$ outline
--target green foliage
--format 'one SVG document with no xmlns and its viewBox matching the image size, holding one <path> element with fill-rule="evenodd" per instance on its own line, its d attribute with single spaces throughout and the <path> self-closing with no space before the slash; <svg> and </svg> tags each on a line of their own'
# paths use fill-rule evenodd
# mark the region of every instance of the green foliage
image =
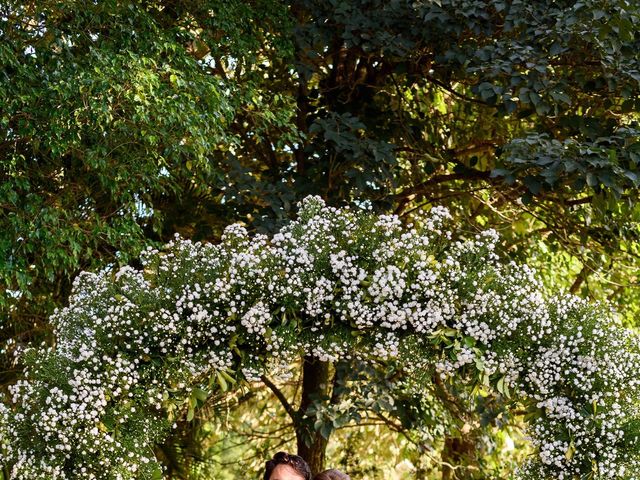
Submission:
<svg viewBox="0 0 640 480">
<path fill-rule="evenodd" d="M 446 202 L 464 221 L 507 228 L 534 216 L 552 241 L 578 258 L 588 271 L 608 271 L 625 288 L 604 293 L 624 296 L 633 280 L 624 268 L 635 256 L 639 214 L 636 204 L 638 57 L 633 25 L 639 14 L 633 1 L 517 2 L 303 1 L 291 5 L 273 0 L 250 2 L 148 2 L 137 5 L 115 0 L 87 6 L 69 2 L 7 2 L 3 7 L 0 50 L 2 109 L 2 266 L 4 315 L 10 314 L 18 335 L 35 320 L 39 323 L 69 294 L 70 279 L 81 269 L 135 258 L 142 247 L 177 232 L 198 238 L 217 238 L 226 223 L 240 218 L 257 228 L 272 231 L 290 216 L 294 203 L 309 194 L 319 194 L 334 204 L 369 202 L 377 209 L 405 212 L 424 204 Z M 504 241 L 526 252 L 529 228 L 507 232 Z"/>
<path fill-rule="evenodd" d="M 202 208 L 201 198 L 206 198 L 208 185 L 223 186 L 226 163 L 212 161 L 212 152 L 229 150 L 238 140 L 230 125 L 239 109 L 246 110 L 248 100 L 260 95 L 253 73 L 244 73 L 241 79 L 219 77 L 213 55 L 235 56 L 242 52 L 256 60 L 262 49 L 272 48 L 287 56 L 287 43 L 274 37 L 287 18 L 268 1 L 249 6 L 243 2 L 203 2 L 193 9 L 155 2 L 137 5 L 113 0 L 105 2 L 5 2 L 0 9 L 0 96 L 4 99 L 0 111 L 0 259 L 0 310 L 6 335 L 19 343 L 40 338 L 34 326 L 46 327 L 45 317 L 69 295 L 71 280 L 82 268 L 97 268 L 110 263 L 125 264 L 136 258 L 144 247 L 165 239 L 176 230 L 210 236 L 226 218 L 221 210 L 217 220 Z M 197 33 L 206 27 L 206 38 L 217 35 L 219 44 L 214 51 L 204 50 Z M 275 123 L 284 106 L 272 106 L 273 116 L 259 115 L 264 128 Z M 260 27 L 249 20 L 258 15 L 264 16 Z M 265 100 L 254 100 L 255 107 L 264 108 Z"/>
</svg>

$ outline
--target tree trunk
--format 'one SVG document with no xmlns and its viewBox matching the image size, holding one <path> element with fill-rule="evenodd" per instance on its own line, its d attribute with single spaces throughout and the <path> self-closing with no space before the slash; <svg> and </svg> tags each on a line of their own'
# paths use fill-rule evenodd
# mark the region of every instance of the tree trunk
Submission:
<svg viewBox="0 0 640 480">
<path fill-rule="evenodd" d="M 456 475 L 454 467 L 461 466 L 464 473 L 464 466 L 472 463 L 472 459 L 475 446 L 474 442 L 468 438 L 446 437 L 444 448 L 442 452 L 442 480 L 449 480 L 463 478 L 469 478 L 464 475 L 460 476 Z"/>
<path fill-rule="evenodd" d="M 297 445 L 298 455 L 305 459 L 309 465 L 313 475 L 317 474 L 324 470 L 325 460 L 325 456 L 328 440 L 323 437 L 320 433 L 315 433 L 313 436 L 313 443 L 308 447 L 303 438 L 297 437 Z"/>
<path fill-rule="evenodd" d="M 307 461 L 314 475 L 324 470 L 326 448 L 329 441 L 313 428 L 314 419 L 303 418 L 307 409 L 312 403 L 314 398 L 326 398 L 328 394 L 330 363 L 322 362 L 308 356 L 303 360 L 303 370 L 302 393 L 299 411 L 300 421 L 296 427 L 297 453 Z"/>
</svg>

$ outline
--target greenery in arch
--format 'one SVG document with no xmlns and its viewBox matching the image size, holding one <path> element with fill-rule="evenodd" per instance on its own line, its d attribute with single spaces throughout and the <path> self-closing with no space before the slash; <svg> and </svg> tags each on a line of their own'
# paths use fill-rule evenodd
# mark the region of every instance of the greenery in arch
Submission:
<svg viewBox="0 0 640 480">
<path fill-rule="evenodd" d="M 418 392 L 435 377 L 444 382 L 463 382 L 481 391 L 496 390 L 511 408 L 524 408 L 537 455 L 517 473 L 524 479 L 631 479 L 640 476 L 639 448 L 640 416 L 638 411 L 640 355 L 638 336 L 620 326 L 608 309 L 571 295 L 545 295 L 533 271 L 525 265 L 502 261 L 495 251 L 497 234 L 490 230 L 464 241 L 452 241 L 446 224 L 450 217 L 446 209 L 436 208 L 414 225 L 403 227 L 397 217 L 327 207 L 319 198 L 310 197 L 302 204 L 298 218 L 271 237 L 248 234 L 241 225 L 228 226 L 219 245 L 176 239 L 163 252 L 147 250 L 142 270 L 129 267 L 79 275 L 68 307 L 54 313 L 55 347 L 25 350 L 26 372 L 2 407 L 1 439 L 3 463 L 11 465 L 14 479 L 151 479 L 163 477 L 152 447 L 165 437 L 178 417 L 193 418 L 194 411 L 212 393 L 245 379 L 260 378 L 266 369 L 285 372 L 291 359 L 304 355 L 323 360 L 356 359 L 397 359 L 403 362 Z"/>
</svg>

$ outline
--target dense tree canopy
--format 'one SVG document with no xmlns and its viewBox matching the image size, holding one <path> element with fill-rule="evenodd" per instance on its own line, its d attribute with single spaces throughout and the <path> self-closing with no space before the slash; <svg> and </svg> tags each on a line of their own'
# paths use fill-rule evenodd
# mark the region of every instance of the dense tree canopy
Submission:
<svg viewBox="0 0 640 480">
<path fill-rule="evenodd" d="M 489 0 L 325 0 L 277 1 L 164 0 L 136 2 L 23 1 L 9 0 L 0 5 L 0 297 L 4 386 L 21 377 L 21 366 L 12 355 L 29 342 L 51 341 L 49 315 L 69 297 L 73 278 L 82 270 L 138 263 L 141 250 L 167 242 L 176 231 L 195 240 L 219 241 L 224 226 L 240 220 L 251 231 L 274 233 L 292 217 L 295 203 L 309 194 L 319 195 L 332 206 L 372 207 L 378 213 L 396 212 L 404 222 L 433 205 L 446 204 L 456 220 L 454 238 L 492 227 L 501 232 L 501 248 L 513 258 L 539 267 L 545 282 L 617 304 L 627 324 L 633 324 L 640 305 L 637 271 L 639 221 L 638 192 L 640 72 L 639 4 L 632 0 L 595 0 L 540 2 Z M 473 394 L 448 386 L 438 390 L 441 398 L 464 398 L 467 405 L 449 404 L 462 426 L 472 424 L 479 406 Z M 302 365 L 301 370 L 315 387 L 332 375 L 335 385 L 347 384 L 349 366 L 332 365 L 329 370 Z M 331 394 L 310 387 L 303 396 L 310 413 L 332 404 Z M 404 428 L 416 427 L 406 412 L 425 411 L 424 404 L 413 398 L 398 420 Z M 402 398 L 380 370 L 372 374 L 393 398 Z M 313 452 L 327 447 L 319 434 Z M 448 460 L 461 458 L 455 447 Z"/>
<path fill-rule="evenodd" d="M 212 151 L 231 148 L 236 140 L 229 126 L 237 107 L 247 111 L 247 118 L 253 117 L 246 105 L 251 102 L 260 110 L 268 108 L 254 95 L 249 74 L 243 84 L 221 78 L 199 60 L 188 19 L 155 5 L 137 7 L 127 2 L 102 2 L 81 6 L 73 2 L 3 3 L 0 50 L 2 110 L 2 237 L 1 244 L 4 312 L 31 325 L 69 293 L 70 280 L 80 267 L 96 267 L 112 261 L 126 262 L 149 243 L 175 227 L 173 217 L 185 207 L 191 212 L 203 209 L 198 199 L 204 185 L 220 185 L 221 167 L 211 162 Z M 268 9 L 275 23 L 270 34 L 257 30 L 244 32 L 242 24 L 227 29 L 226 54 L 235 55 L 240 51 L 249 56 L 252 48 L 269 48 L 268 36 L 278 32 L 277 10 Z M 254 17 L 267 5 L 252 7 L 224 2 L 227 19 L 217 15 L 210 28 L 221 28 L 232 19 L 240 19 L 248 13 Z M 197 222 L 197 214 L 177 227 L 187 234 Z M 205 232 L 215 231 L 218 219 L 207 215 L 211 221 Z"/>
<path fill-rule="evenodd" d="M 425 202 L 447 202 L 467 213 L 471 222 L 519 225 L 519 231 L 541 230 L 575 254 L 586 244 L 597 254 L 580 256 L 588 272 L 622 256 L 634 255 L 637 230 L 634 194 L 637 184 L 638 143 L 635 123 L 640 75 L 635 28 L 639 13 L 633 2 L 478 2 L 456 0 L 441 2 L 378 1 L 364 2 L 148 2 L 138 5 L 115 1 L 82 6 L 74 2 L 5 2 L 2 14 L 2 142 L 4 289 L 25 294 L 16 316 L 29 315 L 29 295 L 52 296 L 54 304 L 68 292 L 69 280 L 80 268 L 114 260 L 116 250 L 124 262 L 150 240 L 165 239 L 175 231 L 215 239 L 226 222 L 237 219 L 272 230 L 274 222 L 287 217 L 293 203 L 309 193 L 321 194 L 333 204 L 369 200 L 380 210 L 406 211 Z M 16 302 L 14 296 L 4 296 L 4 304 Z"/>
</svg>

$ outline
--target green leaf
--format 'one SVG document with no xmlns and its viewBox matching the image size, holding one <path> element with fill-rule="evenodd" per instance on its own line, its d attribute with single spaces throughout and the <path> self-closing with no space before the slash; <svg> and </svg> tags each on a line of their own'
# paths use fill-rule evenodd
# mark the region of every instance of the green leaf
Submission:
<svg viewBox="0 0 640 480">
<path fill-rule="evenodd" d="M 598 185 L 598 178 L 595 174 L 591 173 L 587 173 L 586 175 L 586 179 L 587 185 L 591 186 L 589 187 L 594 187 Z"/>
<path fill-rule="evenodd" d="M 523 179 L 525 184 L 529 190 L 533 195 L 539 195 L 542 190 L 542 183 L 535 178 L 531 176 L 527 176 Z"/>
<path fill-rule="evenodd" d="M 223 392 L 226 392 L 228 389 L 228 384 L 224 375 L 219 371 L 215 373 L 219 384 Z"/>
<path fill-rule="evenodd" d="M 197 399 L 203 402 L 208 398 L 208 393 L 205 391 L 199 388 L 195 388 L 192 393 L 196 399 Z"/>
<path fill-rule="evenodd" d="M 569 461 L 571 461 L 575 454 L 576 450 L 575 444 L 572 439 L 567 450 L 565 454 L 565 458 Z"/>
</svg>

